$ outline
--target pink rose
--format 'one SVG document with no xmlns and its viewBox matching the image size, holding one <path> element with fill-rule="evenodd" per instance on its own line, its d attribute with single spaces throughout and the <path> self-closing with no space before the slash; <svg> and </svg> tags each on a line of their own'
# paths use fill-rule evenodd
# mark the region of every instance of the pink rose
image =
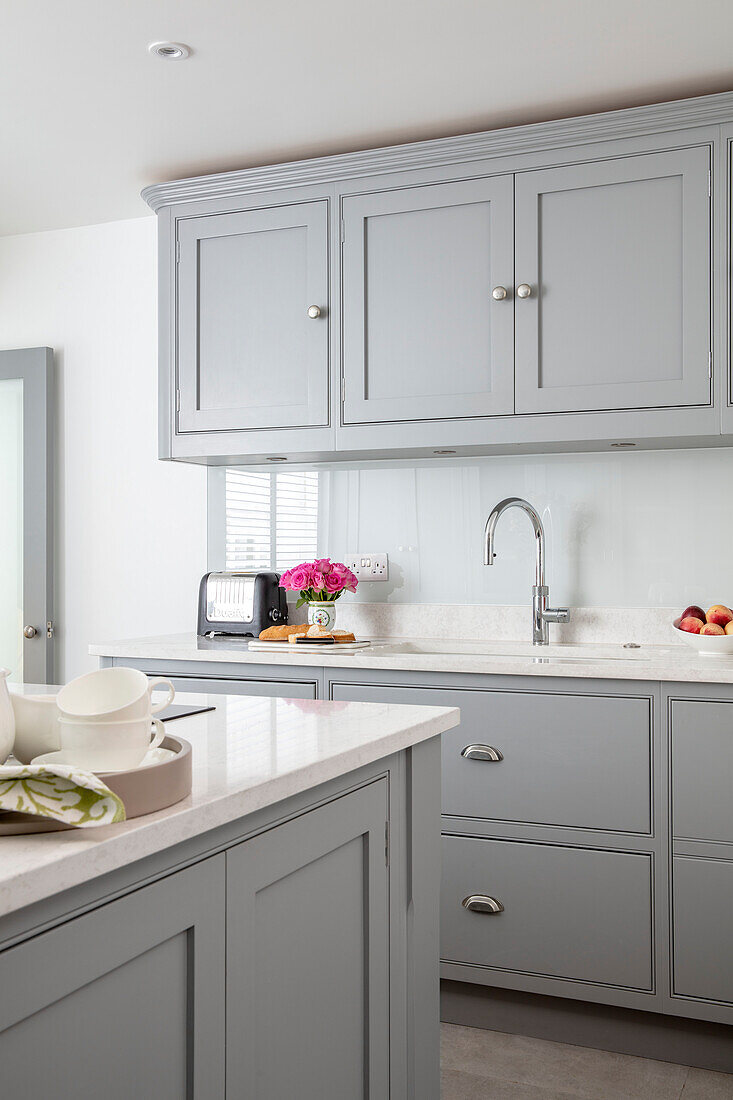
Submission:
<svg viewBox="0 0 733 1100">
<path fill-rule="evenodd" d="M 340 575 L 332 571 L 325 576 L 325 589 L 330 594 L 341 592 L 344 587 L 344 582 Z"/>
<path fill-rule="evenodd" d="M 279 586 L 285 589 L 291 589 L 291 570 L 286 570 L 281 576 Z"/>
<path fill-rule="evenodd" d="M 324 576 L 330 572 L 332 567 L 330 558 L 323 559 L 318 559 L 313 562 L 313 570 L 323 574 Z"/>
<path fill-rule="evenodd" d="M 305 563 L 295 567 L 290 571 L 289 582 L 289 586 L 292 590 L 301 591 L 310 586 L 311 582 L 310 570 Z"/>
<path fill-rule="evenodd" d="M 334 563 L 332 570 L 335 574 L 341 578 L 343 588 L 350 592 L 355 592 L 358 584 L 358 580 L 351 570 L 343 563 Z"/>
<path fill-rule="evenodd" d="M 314 569 L 311 580 L 311 585 L 315 591 L 322 591 L 325 586 L 325 578 L 322 572 Z"/>
</svg>

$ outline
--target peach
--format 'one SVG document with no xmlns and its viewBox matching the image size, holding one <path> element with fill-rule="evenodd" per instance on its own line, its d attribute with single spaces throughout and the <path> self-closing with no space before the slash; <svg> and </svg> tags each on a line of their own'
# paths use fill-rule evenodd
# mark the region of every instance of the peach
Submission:
<svg viewBox="0 0 733 1100">
<path fill-rule="evenodd" d="M 704 625 L 704 621 L 698 617 L 690 616 L 686 616 L 679 621 L 679 629 L 688 632 L 695 634 L 701 633 Z"/>
<path fill-rule="evenodd" d="M 680 618 L 683 619 L 690 617 L 698 619 L 705 623 L 706 617 L 704 610 L 699 605 L 690 605 L 685 609 Z"/>
<path fill-rule="evenodd" d="M 723 627 L 715 623 L 706 623 L 700 631 L 700 635 L 712 636 L 710 635 L 718 636 L 726 634 Z"/>
<path fill-rule="evenodd" d="M 723 628 L 733 619 L 733 612 L 727 607 L 723 605 L 714 605 L 707 611 L 707 623 L 717 625 Z"/>
<path fill-rule="evenodd" d="M 732 621 L 727 624 L 726 625 L 725 630 L 725 634 L 728 635 L 733 635 L 733 621 Z"/>
</svg>

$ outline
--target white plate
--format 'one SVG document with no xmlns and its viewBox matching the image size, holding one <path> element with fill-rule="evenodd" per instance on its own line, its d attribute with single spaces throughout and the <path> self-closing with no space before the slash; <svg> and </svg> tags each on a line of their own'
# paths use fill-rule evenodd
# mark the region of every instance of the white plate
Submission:
<svg viewBox="0 0 733 1100">
<path fill-rule="evenodd" d="M 306 644 L 291 643 L 286 640 L 273 642 L 256 640 L 249 641 L 248 648 L 253 651 L 289 651 L 301 653 L 321 653 L 330 654 L 335 651 L 340 653 L 351 652 L 370 646 L 370 641 L 358 641 L 347 643 L 337 643 L 333 645 L 314 643 L 316 644 Z"/>
<path fill-rule="evenodd" d="M 733 658 L 733 635 L 704 635 L 690 633 L 679 629 L 680 616 L 674 620 L 672 625 L 676 639 L 684 642 L 692 648 L 697 650 L 700 655 L 710 657 Z"/>
</svg>

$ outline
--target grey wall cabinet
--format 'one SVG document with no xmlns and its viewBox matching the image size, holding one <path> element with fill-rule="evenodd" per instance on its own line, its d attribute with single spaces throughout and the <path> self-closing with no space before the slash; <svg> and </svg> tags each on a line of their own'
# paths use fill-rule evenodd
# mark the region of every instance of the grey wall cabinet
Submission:
<svg viewBox="0 0 733 1100">
<path fill-rule="evenodd" d="M 711 403 L 711 148 L 703 146 L 521 173 L 516 176 L 516 279 L 530 289 L 530 296 L 516 301 L 516 388 L 518 413 L 569 412 L 702 405 Z"/>
<path fill-rule="evenodd" d="M 385 857 L 385 823 L 388 816 L 387 781 L 383 779 L 239 845 L 227 854 L 228 937 L 227 941 L 228 1001 L 228 1090 L 232 1096 L 274 1100 L 293 1095 L 309 1100 L 338 1096 L 339 1100 L 378 1100 L 389 1095 L 389 953 L 388 874 Z"/>
<path fill-rule="evenodd" d="M 26 1100 L 55 1096 L 104 1096 L 112 1100 L 154 1096 L 160 1100 L 224 1100 L 225 945 L 224 940 L 224 857 L 218 855 L 0 953 L 0 972 L 3 994 L 0 1009 L 0 1054 L 4 1095 Z"/>
<path fill-rule="evenodd" d="M 178 389 L 177 433 L 192 433 L 326 426 L 329 421 L 329 305 L 328 200 L 277 205 L 217 215 L 180 219 L 177 229 L 177 303 L 176 310 Z"/>
<path fill-rule="evenodd" d="M 342 259 L 344 423 L 440 420 L 513 413 L 514 405 L 514 330 L 511 291 L 513 279 L 513 178 L 508 176 L 394 189 L 344 197 L 342 204 Z M 503 298 L 495 299 L 491 290 L 499 287 Z"/>
<path fill-rule="evenodd" d="M 212 463 L 258 463 L 273 457 L 310 461 L 430 455 L 447 449 L 466 454 L 595 449 L 622 440 L 649 446 L 698 445 L 733 433 L 733 390 L 730 383 L 728 274 L 733 92 L 694 100 L 159 185 L 145 190 L 160 222 L 160 457 Z"/>
</svg>

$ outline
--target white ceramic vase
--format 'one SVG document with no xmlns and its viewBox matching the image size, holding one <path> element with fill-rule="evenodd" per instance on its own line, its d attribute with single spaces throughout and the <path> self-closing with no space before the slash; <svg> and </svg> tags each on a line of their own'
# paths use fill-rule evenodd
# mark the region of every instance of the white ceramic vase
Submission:
<svg viewBox="0 0 733 1100">
<path fill-rule="evenodd" d="M 15 719 L 6 678 L 11 674 L 9 669 L 0 669 L 0 764 L 5 763 L 13 748 L 15 733 Z"/>
<path fill-rule="evenodd" d="M 308 601 L 308 621 L 309 625 L 314 625 L 323 631 L 332 631 L 335 625 L 336 619 L 336 605 L 334 601 Z"/>
</svg>

